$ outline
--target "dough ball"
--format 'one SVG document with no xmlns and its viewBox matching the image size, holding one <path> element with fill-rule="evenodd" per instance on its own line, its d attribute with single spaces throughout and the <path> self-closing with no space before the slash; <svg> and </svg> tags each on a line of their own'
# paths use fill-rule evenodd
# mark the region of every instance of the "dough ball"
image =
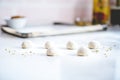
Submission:
<svg viewBox="0 0 120 80">
<path fill-rule="evenodd" d="M 55 53 L 57 53 L 55 49 L 48 48 L 47 51 L 47 56 L 53 56 L 57 54 Z"/>
<path fill-rule="evenodd" d="M 77 46 L 75 42 L 71 41 L 70 41 L 66 44 L 66 48 L 70 50 L 76 49 Z"/>
<path fill-rule="evenodd" d="M 100 42 L 96 41 L 91 41 L 88 43 L 88 47 L 91 49 L 96 49 L 100 48 Z"/>
<path fill-rule="evenodd" d="M 54 44 L 48 41 L 45 43 L 45 47 L 46 49 L 53 48 L 54 48 Z"/>
<path fill-rule="evenodd" d="M 85 47 L 80 47 L 78 50 L 77 55 L 80 56 L 86 56 L 91 52 L 89 48 Z"/>
<path fill-rule="evenodd" d="M 32 48 L 34 45 L 32 41 L 27 40 L 27 41 L 22 42 L 22 47 L 23 49 Z"/>
</svg>

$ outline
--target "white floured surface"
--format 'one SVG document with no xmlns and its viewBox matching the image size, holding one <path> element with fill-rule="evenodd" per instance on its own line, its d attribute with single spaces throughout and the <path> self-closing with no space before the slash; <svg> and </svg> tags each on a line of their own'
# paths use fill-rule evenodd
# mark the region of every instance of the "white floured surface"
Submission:
<svg viewBox="0 0 120 80">
<path fill-rule="evenodd" d="M 99 32 L 98 33 L 94 33 L 78 34 L 72 35 L 56 36 L 50 37 L 30 38 L 25 40 L 30 40 L 36 44 L 36 45 L 35 49 L 24 49 L 26 50 L 21 49 L 20 45 L 25 39 L 18 38 L 10 36 L 7 35 L 2 33 L 2 36 L 0 36 L 0 80 L 115 80 L 116 74 L 119 75 L 119 71 L 117 71 L 119 68 L 119 66 L 116 68 L 114 56 L 118 53 L 120 52 L 115 50 L 117 50 L 120 49 L 119 44 L 119 39 L 120 39 L 119 35 L 108 32 Z M 73 50 L 67 50 L 66 47 L 66 42 L 70 41 L 68 40 L 72 40 L 79 44 L 78 48 L 79 47 L 83 45 L 87 46 L 88 42 L 92 40 L 96 40 L 106 47 L 112 46 L 112 50 L 110 52 L 111 56 L 105 57 L 104 52 L 104 51 L 99 52 L 102 54 L 93 54 L 89 56 L 83 57 L 76 56 L 77 52 L 76 53 L 77 49 Z M 44 49 L 44 44 L 47 40 L 54 42 L 58 51 L 60 55 L 55 56 L 51 57 L 46 56 L 46 49 Z M 7 51 L 5 50 L 6 48 L 8 49 L 10 49 Z M 117 75 L 118 79 L 116 80 L 119 80 L 119 78 Z M 30 52 L 31 50 L 32 52 L 32 53 Z M 9 51 L 10 50 L 10 54 Z M 23 54 L 24 52 L 24 56 Z"/>
</svg>

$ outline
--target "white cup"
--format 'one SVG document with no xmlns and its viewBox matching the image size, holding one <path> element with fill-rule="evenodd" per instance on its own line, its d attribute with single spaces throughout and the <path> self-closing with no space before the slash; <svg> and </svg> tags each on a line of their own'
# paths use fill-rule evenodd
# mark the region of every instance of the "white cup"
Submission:
<svg viewBox="0 0 120 80">
<path fill-rule="evenodd" d="M 26 18 L 17 18 L 13 19 L 7 19 L 6 22 L 9 27 L 16 29 L 23 28 L 26 24 Z"/>
</svg>

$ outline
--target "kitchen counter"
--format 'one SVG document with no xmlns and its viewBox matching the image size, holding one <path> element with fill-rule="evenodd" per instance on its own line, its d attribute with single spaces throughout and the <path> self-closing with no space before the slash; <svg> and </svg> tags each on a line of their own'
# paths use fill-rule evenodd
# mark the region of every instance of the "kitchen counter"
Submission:
<svg viewBox="0 0 120 80">
<path fill-rule="evenodd" d="M 42 37 L 32 38 L 20 38 L 16 37 L 6 34 L 1 31 L 0 34 L 0 80 L 81 80 L 120 80 L 120 56 L 119 52 L 120 53 L 120 28 L 119 26 L 114 26 L 116 27 L 108 27 L 110 28 L 106 31 L 93 32 L 76 34 L 65 35 L 53 36 Z M 53 57 L 46 57 L 46 56 L 42 54 L 38 54 L 39 53 L 44 53 L 44 51 L 42 52 L 43 51 L 40 52 L 39 49 L 43 48 L 44 44 L 46 41 L 50 41 L 55 43 L 57 47 L 60 47 L 65 48 L 65 45 L 67 41 L 71 41 L 70 40 L 74 41 L 81 45 L 84 45 L 82 44 L 83 42 L 85 46 L 89 41 L 94 40 L 96 40 L 101 42 L 101 44 L 110 46 L 115 44 L 117 46 L 113 49 L 112 54 L 112 56 L 111 57 L 106 59 L 106 58 L 91 57 L 89 58 L 79 58 L 75 56 L 69 56 L 61 57 L 57 56 Z M 21 43 L 25 40 L 30 40 L 34 42 L 38 46 L 37 49 L 33 50 L 33 52 L 38 50 L 37 54 L 36 53 L 33 55 L 26 55 L 22 56 L 17 54 L 20 51 L 21 51 L 21 47 L 20 49 Z M 11 51 L 6 52 L 6 49 L 8 49 Z M 17 53 L 13 53 L 13 51 L 16 51 Z"/>
</svg>

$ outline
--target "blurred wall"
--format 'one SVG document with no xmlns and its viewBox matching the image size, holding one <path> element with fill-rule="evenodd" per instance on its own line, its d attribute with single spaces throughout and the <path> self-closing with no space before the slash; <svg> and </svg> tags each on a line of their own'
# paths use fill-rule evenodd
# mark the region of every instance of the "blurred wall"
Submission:
<svg viewBox="0 0 120 80">
<path fill-rule="evenodd" d="M 116 6 L 117 2 L 116 4 L 117 0 L 110 0 L 110 5 L 112 6 Z"/>
<path fill-rule="evenodd" d="M 4 24 L 6 22 L 3 20 L 11 16 L 16 15 L 22 15 L 27 17 L 28 19 L 28 24 L 37 24 L 35 25 L 44 24 L 49 24 L 54 22 L 55 21 L 69 22 L 71 23 L 73 22 L 75 17 L 81 15 L 85 15 L 83 16 L 89 15 L 91 19 L 91 14 L 92 14 L 91 12 L 86 9 L 88 8 L 82 8 L 81 10 L 81 6 L 85 6 L 84 7 L 88 5 L 92 0 L 0 0 L 0 24 Z M 85 12 L 81 14 L 80 14 L 81 12 Z M 83 11 L 88 11 L 86 12 Z"/>
</svg>

